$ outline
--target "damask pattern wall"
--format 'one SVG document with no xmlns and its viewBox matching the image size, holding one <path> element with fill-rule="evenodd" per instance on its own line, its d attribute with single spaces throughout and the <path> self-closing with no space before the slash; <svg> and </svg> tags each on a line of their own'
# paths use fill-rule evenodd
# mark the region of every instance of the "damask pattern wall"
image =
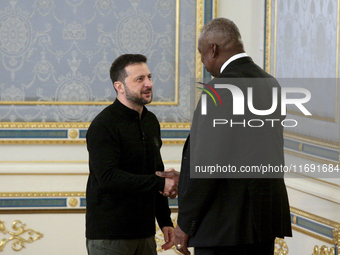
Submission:
<svg viewBox="0 0 340 255">
<path fill-rule="evenodd" d="M 286 131 L 334 142 L 339 143 L 339 92 L 339 36 L 340 26 L 338 22 L 340 15 L 340 8 L 338 0 L 267 0 L 267 5 L 269 11 L 270 17 L 267 14 L 267 21 L 271 21 L 267 25 L 267 50 L 266 63 L 267 69 L 271 74 L 280 79 L 282 85 L 290 87 L 295 85 L 309 90 L 311 94 L 311 99 L 305 105 L 308 110 L 312 113 L 312 116 L 306 117 L 295 107 L 288 107 L 289 112 L 287 118 L 298 120 L 298 126 L 292 129 L 286 129 Z"/>
<path fill-rule="evenodd" d="M 190 79 L 194 78 L 195 65 L 196 25 L 196 0 L 129 0 L 125 1 L 113 0 L 57 0 L 2 0 L 0 8 L 0 94 L 1 98 L 0 117 L 1 122 L 89 122 L 105 107 L 115 99 L 115 92 L 108 74 L 112 61 L 121 54 L 130 53 L 139 53 L 147 56 L 149 67 L 153 75 L 154 89 L 153 101 L 158 104 L 147 107 L 157 115 L 160 122 L 188 122 L 190 117 Z M 75 102 L 75 104 L 63 104 L 63 102 Z M 175 14 L 179 6 L 179 17 Z M 180 60 L 177 68 L 176 59 Z M 175 36 L 179 31 L 179 39 Z M 77 101 L 83 104 L 76 105 Z"/>
</svg>

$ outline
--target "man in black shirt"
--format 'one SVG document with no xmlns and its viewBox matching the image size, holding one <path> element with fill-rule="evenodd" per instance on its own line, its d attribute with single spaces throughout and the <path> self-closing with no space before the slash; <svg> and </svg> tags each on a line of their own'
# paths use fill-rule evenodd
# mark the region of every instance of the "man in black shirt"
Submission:
<svg viewBox="0 0 340 255">
<path fill-rule="evenodd" d="M 160 136 L 160 125 L 155 115 L 147 110 L 144 105 L 151 102 L 153 84 L 151 80 L 151 74 L 146 63 L 147 59 L 142 55 L 125 54 L 119 57 L 113 62 L 110 72 L 111 79 L 117 94 L 117 98 L 113 104 L 107 107 L 94 119 L 89 128 L 86 136 L 90 171 L 86 193 L 87 204 L 86 223 L 87 248 L 90 255 L 115 254 L 135 255 L 140 254 L 156 254 L 155 231 L 155 216 L 164 235 L 165 243 L 162 248 L 166 250 L 173 246 L 174 231 L 167 199 L 161 194 L 169 194 L 176 197 L 177 183 L 173 180 L 168 178 L 164 179 L 155 175 L 155 171 L 163 171 L 164 167 L 160 153 L 162 142 Z"/>
</svg>

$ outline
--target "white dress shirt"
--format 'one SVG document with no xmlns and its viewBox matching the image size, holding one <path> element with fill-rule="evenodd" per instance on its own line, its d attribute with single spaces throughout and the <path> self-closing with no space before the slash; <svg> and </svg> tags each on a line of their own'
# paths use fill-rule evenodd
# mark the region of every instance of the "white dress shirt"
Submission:
<svg viewBox="0 0 340 255">
<path fill-rule="evenodd" d="M 245 53 L 241 53 L 237 54 L 228 59 L 222 66 L 220 70 L 220 73 L 224 72 L 223 71 L 227 66 L 229 64 L 233 61 L 235 60 L 243 57 L 247 57 L 248 55 Z"/>
</svg>

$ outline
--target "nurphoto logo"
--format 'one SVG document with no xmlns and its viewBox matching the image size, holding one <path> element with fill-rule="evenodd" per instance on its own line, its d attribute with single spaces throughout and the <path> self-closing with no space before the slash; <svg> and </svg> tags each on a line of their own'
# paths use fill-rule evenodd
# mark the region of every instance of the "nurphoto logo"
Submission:
<svg viewBox="0 0 340 255">
<path fill-rule="evenodd" d="M 308 116 L 312 115 L 303 104 L 309 102 L 311 98 L 311 94 L 310 91 L 304 88 L 290 87 L 285 87 L 281 88 L 281 93 L 279 93 L 277 87 L 272 87 L 272 104 L 269 109 L 261 110 L 255 108 L 253 101 L 253 87 L 247 87 L 247 106 L 249 111 L 253 114 L 259 116 L 267 116 L 273 114 L 276 110 L 278 106 L 278 99 L 281 95 L 281 115 L 284 116 L 287 114 L 287 105 L 295 105 L 304 115 Z M 228 89 L 232 95 L 232 105 L 233 115 L 245 115 L 245 98 L 244 94 L 240 88 L 231 84 L 215 84 L 214 87 L 204 83 L 198 82 L 200 84 L 204 85 L 207 89 L 198 87 L 197 88 L 207 93 L 206 95 L 202 93 L 201 98 L 201 115 L 207 115 L 208 111 L 207 107 L 207 94 L 209 95 L 217 107 L 217 103 L 212 93 L 208 89 L 210 89 L 215 95 L 219 101 L 222 107 L 222 101 L 219 95 L 215 89 Z M 247 121 L 249 127 L 260 127 L 264 125 L 264 121 L 261 119 L 252 119 Z M 294 127 L 298 124 L 296 120 L 292 119 L 287 119 L 279 122 L 285 127 Z M 213 127 L 219 124 L 225 124 L 230 123 L 232 128 L 232 120 L 220 119 L 214 119 L 213 123 Z M 287 94 L 293 94 L 304 97 L 298 98 L 288 98 Z M 273 127 L 275 121 L 279 121 L 279 119 L 265 119 L 265 121 L 270 121 Z M 233 124 L 242 124 L 246 127 L 246 121 Z M 293 125 L 287 125 L 287 122 L 293 122 Z M 258 125 L 250 124 L 255 122 L 259 123 Z"/>
</svg>

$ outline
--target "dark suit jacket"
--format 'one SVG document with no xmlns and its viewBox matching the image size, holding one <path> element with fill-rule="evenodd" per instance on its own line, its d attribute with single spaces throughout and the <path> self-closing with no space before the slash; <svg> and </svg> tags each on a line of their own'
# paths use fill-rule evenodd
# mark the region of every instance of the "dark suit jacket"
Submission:
<svg viewBox="0 0 340 255">
<path fill-rule="evenodd" d="M 238 169 L 242 166 L 258 166 L 263 165 L 284 166 L 283 135 L 283 128 L 280 123 L 286 116 L 281 116 L 280 105 L 280 92 L 278 96 L 278 108 L 268 116 L 258 116 L 251 113 L 245 102 L 245 115 L 233 115 L 232 95 L 228 89 L 218 89 L 223 105 L 215 106 L 211 98 L 207 99 L 208 115 L 202 116 L 200 101 L 194 114 L 190 137 L 191 141 L 187 139 L 183 152 L 178 198 L 179 204 L 178 224 L 184 232 L 190 236 L 188 246 L 201 247 L 226 246 L 256 243 L 277 237 L 292 236 L 288 198 L 282 174 L 270 175 L 263 178 L 258 174 L 252 175 L 235 176 L 226 174 L 224 178 L 210 178 L 196 179 L 190 178 L 190 167 L 216 163 L 234 166 Z M 247 99 L 247 87 L 253 87 L 253 104 L 255 108 L 265 110 L 270 108 L 272 104 L 272 88 L 276 88 L 280 91 L 280 86 L 275 79 L 264 71 L 253 62 L 250 57 L 244 57 L 231 62 L 220 75 L 209 83 L 212 87 L 217 83 L 226 83 L 219 78 L 243 78 L 231 81 L 241 90 Z M 221 118 L 226 119 L 241 123 L 245 120 L 246 125 L 217 125 L 211 133 L 211 121 L 215 118 Z M 247 125 L 249 119 L 259 119 L 265 122 L 264 126 L 256 128 Z M 266 121 L 264 119 L 276 119 L 275 123 Z M 258 125 L 262 122 L 252 122 L 252 125 Z M 250 79 L 246 78 L 255 78 L 249 83 Z M 256 78 L 267 78 L 261 80 Z"/>
</svg>

